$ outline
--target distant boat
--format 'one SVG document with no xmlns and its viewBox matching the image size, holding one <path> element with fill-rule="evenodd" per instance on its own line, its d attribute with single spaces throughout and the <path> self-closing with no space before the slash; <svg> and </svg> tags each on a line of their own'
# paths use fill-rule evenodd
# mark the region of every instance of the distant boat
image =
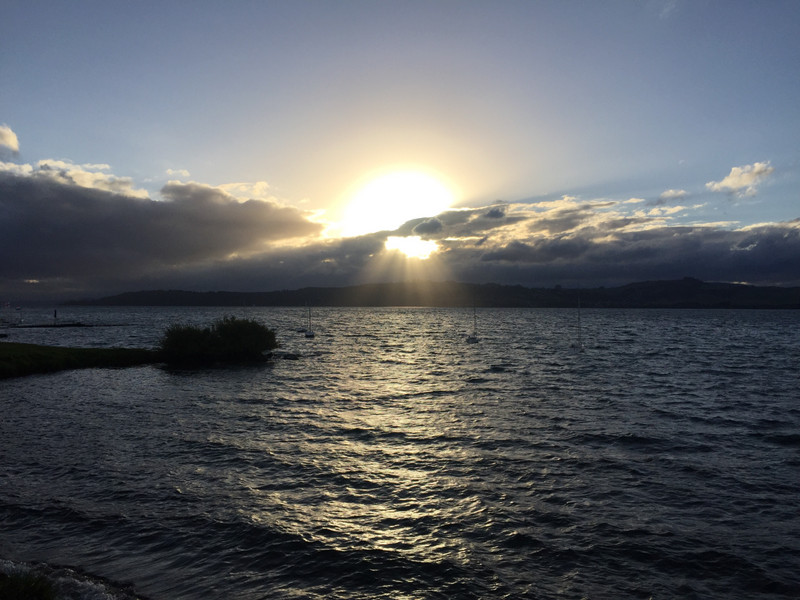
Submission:
<svg viewBox="0 0 800 600">
<path fill-rule="evenodd" d="M 577 341 L 572 343 L 570 347 L 573 353 L 581 353 L 585 351 L 585 347 L 582 338 L 581 306 L 580 295 L 578 295 L 578 321 L 577 326 L 578 330 L 577 337 Z"/>
<path fill-rule="evenodd" d="M 478 343 L 479 339 L 477 333 L 477 320 L 476 309 L 474 306 L 473 311 L 473 330 L 472 334 L 466 337 L 466 343 Z"/>
<path fill-rule="evenodd" d="M 308 307 L 307 316 L 307 326 L 304 332 L 304 336 L 307 338 L 315 338 L 315 333 L 311 326 L 311 312 L 310 307 Z"/>
</svg>

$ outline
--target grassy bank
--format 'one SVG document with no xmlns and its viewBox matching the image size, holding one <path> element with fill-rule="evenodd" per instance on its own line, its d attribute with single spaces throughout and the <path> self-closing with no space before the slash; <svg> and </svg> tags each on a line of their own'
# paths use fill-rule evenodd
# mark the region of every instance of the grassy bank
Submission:
<svg viewBox="0 0 800 600">
<path fill-rule="evenodd" d="M 0 379 L 79 368 L 120 368 L 162 362 L 175 367 L 205 367 L 267 361 L 269 352 L 278 347 L 274 331 L 256 321 L 231 317 L 222 317 L 206 328 L 174 324 L 167 329 L 157 350 L 118 348 L 71 348 L 7 342 L 0 342 Z"/>
<path fill-rule="evenodd" d="M 30 344 L 7 342 L 0 342 L 0 379 L 72 369 L 85 368 L 120 368 L 160 362 L 160 354 L 154 350 L 119 348 L 75 348 L 44 346 Z"/>
</svg>

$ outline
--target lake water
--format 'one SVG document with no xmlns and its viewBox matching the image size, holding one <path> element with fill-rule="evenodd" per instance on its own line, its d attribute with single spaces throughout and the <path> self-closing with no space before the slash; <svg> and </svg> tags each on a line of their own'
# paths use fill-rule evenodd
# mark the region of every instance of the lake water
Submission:
<svg viewBox="0 0 800 600">
<path fill-rule="evenodd" d="M 297 308 L 188 309 L 63 308 L 58 318 L 105 326 L 75 329 L 11 329 L 8 340 L 83 346 L 155 346 L 168 323 L 205 323 L 227 314 L 256 319 L 274 328 L 285 351 L 300 355 L 264 366 L 172 372 L 155 366 L 117 370 L 91 369 L 0 381 L 0 570 L 23 569 L 42 562 L 81 598 L 226 599 L 672 598 L 800 598 L 800 311 L 585 310 L 580 314 L 585 353 L 569 349 L 578 336 L 576 311 L 478 309 L 479 344 L 463 342 L 472 327 L 471 309 L 314 309 L 315 339 L 304 339 L 305 310 Z M 24 313 L 26 322 L 52 320 L 52 314 Z"/>
</svg>

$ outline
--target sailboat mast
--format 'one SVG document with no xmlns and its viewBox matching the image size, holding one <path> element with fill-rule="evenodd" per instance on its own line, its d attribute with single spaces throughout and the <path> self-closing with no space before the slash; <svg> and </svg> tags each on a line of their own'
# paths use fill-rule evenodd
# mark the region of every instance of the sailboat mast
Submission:
<svg viewBox="0 0 800 600">
<path fill-rule="evenodd" d="M 477 330 L 477 314 L 476 307 L 473 307 L 473 330 L 472 334 L 467 336 L 466 341 L 468 343 L 478 343 Z"/>
</svg>

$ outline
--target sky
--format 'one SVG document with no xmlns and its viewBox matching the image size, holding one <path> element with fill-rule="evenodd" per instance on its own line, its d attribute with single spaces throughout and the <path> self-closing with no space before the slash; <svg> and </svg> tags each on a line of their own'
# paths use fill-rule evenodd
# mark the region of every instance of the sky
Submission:
<svg viewBox="0 0 800 600">
<path fill-rule="evenodd" d="M 260 291 L 413 279 L 572 287 L 615 286 L 635 281 L 683 278 L 790 286 L 800 285 L 800 5 L 796 0 L 502 0 L 90 1 L 4 0 L 0 44 L 0 301 L 85 298 L 144 289 Z"/>
</svg>

